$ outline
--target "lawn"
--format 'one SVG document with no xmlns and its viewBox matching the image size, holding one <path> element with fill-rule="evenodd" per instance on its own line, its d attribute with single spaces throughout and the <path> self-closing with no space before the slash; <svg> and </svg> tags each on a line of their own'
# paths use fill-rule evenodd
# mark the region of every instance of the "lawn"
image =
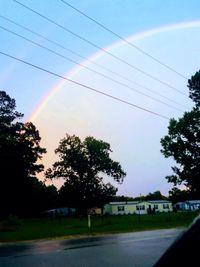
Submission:
<svg viewBox="0 0 200 267">
<path fill-rule="evenodd" d="M 48 218 L 26 219 L 22 220 L 18 226 L 9 227 L 5 228 L 5 223 L 0 222 L 0 242 L 5 242 L 27 240 L 39 239 L 48 238 L 55 238 L 63 236 L 73 236 L 93 234 L 98 234 L 115 233 L 126 232 L 141 231 L 146 230 L 171 228 L 180 227 L 187 227 L 193 220 L 197 215 L 197 213 L 191 212 L 179 212 L 177 213 L 158 214 L 146 215 L 134 215 L 116 216 L 94 217 L 91 218 L 91 226 L 92 227 L 88 228 L 88 223 L 87 218 Z"/>
</svg>

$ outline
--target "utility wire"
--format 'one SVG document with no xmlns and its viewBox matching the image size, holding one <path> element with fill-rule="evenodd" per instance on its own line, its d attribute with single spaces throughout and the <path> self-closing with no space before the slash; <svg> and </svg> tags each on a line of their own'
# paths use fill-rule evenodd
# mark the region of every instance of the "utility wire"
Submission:
<svg viewBox="0 0 200 267">
<path fill-rule="evenodd" d="M 105 49 L 99 46 L 87 39 L 75 33 L 69 29 L 51 19 L 43 15 L 29 7 L 16 0 L 11 0 L 18 4 L 30 11 L 36 14 L 46 20 L 57 26 L 67 32 L 80 39 L 85 42 L 109 55 L 119 61 L 123 63 L 136 70 L 144 75 L 149 77 L 154 80 L 170 88 L 187 97 L 188 97 L 187 94 L 184 93 L 175 87 L 146 72 L 139 68 L 133 65 L 128 62 L 117 56 Z"/>
<path fill-rule="evenodd" d="M 185 76 L 171 67 L 164 63 L 159 60 L 139 47 L 130 42 L 126 39 L 121 36 L 112 30 L 110 29 L 106 26 L 90 16 L 85 13 L 79 9 L 75 7 L 67 2 L 63 0 L 59 0 L 62 2 L 66 5 L 68 6 L 91 21 L 93 22 L 105 30 L 113 35 L 126 43 L 130 46 L 134 48 L 140 52 L 153 60 L 161 65 L 175 73 L 181 77 L 187 80 L 189 80 Z"/>
<path fill-rule="evenodd" d="M 125 104 L 136 108 L 152 114 L 160 117 L 164 119 L 169 120 L 170 118 L 166 116 L 159 113 L 154 112 L 150 110 L 134 104 L 125 100 L 122 99 L 114 96 L 110 94 L 108 94 L 94 88 L 81 83 L 68 78 L 58 74 L 54 72 L 41 67 L 31 63 L 23 60 L 19 58 L 3 52 L 1 50 L 0 53 L 1 54 L 5 56 L 32 67 L 40 70 L 47 73 L 52 75 L 70 82 L 77 85 L 85 88 L 89 90 L 105 96 L 117 101 Z"/>
<path fill-rule="evenodd" d="M 128 84 L 123 83 L 108 76 L 104 74 L 94 70 L 89 67 L 75 61 L 55 51 L 40 44 L 25 37 L 17 33 L 6 28 L 2 26 L 0 26 L 0 30 L 1 29 L 12 34 L 25 40 L 43 49 L 69 61 L 88 70 L 105 78 L 117 84 L 125 87 L 132 90 L 133 91 L 146 97 L 150 98 L 150 99 L 165 105 L 171 108 L 175 109 L 179 111 L 184 111 L 180 109 L 158 99 L 147 94 L 143 93 L 136 89 L 127 85 Z"/>
<path fill-rule="evenodd" d="M 127 81 L 144 89 L 158 95 L 159 96 L 167 100 L 185 108 L 187 108 L 186 106 L 175 101 L 161 94 L 156 91 L 151 89 L 132 80 L 131 80 L 124 76 L 100 64 L 99 64 L 92 60 L 79 54 L 72 50 L 62 45 L 61 44 L 50 39 L 41 34 L 37 33 L 29 28 L 26 27 L 4 16 L 0 14 L 0 18 L 2 18 L 7 21 L 8 21 L 13 24 L 16 25 L 21 28 L 45 40 L 75 55 L 101 68 Z"/>
</svg>

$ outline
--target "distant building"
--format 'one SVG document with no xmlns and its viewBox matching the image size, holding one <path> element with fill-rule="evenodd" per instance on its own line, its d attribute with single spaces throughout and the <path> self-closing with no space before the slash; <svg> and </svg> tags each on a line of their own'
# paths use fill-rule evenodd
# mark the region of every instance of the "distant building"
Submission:
<svg viewBox="0 0 200 267">
<path fill-rule="evenodd" d="M 55 217 L 70 216 L 74 215 L 76 213 L 76 209 L 75 208 L 63 207 L 61 208 L 57 208 L 44 211 L 44 213 L 43 214 L 51 217 Z"/>
<path fill-rule="evenodd" d="M 131 201 L 115 202 L 111 202 L 109 203 L 104 206 L 104 214 L 115 215 L 142 214 L 155 213 L 168 212 L 172 212 L 173 210 L 172 204 L 170 201 L 164 200 L 151 200 L 147 201 Z"/>
<path fill-rule="evenodd" d="M 173 208 L 177 210 L 187 210 L 188 208 L 187 209 L 187 204 L 184 202 L 177 202 L 177 203 L 173 205 Z"/>
<path fill-rule="evenodd" d="M 185 210 L 192 211 L 199 210 L 200 208 L 200 200 L 186 200 L 188 201 L 181 202 L 177 202 L 173 207 L 178 210 Z"/>
</svg>

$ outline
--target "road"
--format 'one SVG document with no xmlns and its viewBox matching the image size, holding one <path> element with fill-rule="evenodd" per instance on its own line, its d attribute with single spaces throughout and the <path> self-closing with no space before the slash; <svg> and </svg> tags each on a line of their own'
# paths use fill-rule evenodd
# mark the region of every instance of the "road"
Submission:
<svg viewBox="0 0 200 267">
<path fill-rule="evenodd" d="M 138 267 L 149 267 L 153 265 L 172 242 L 180 235 L 183 230 L 179 229 L 169 229 L 165 230 L 160 230 L 131 233 L 79 238 L 73 238 L 54 240 L 47 240 L 6 244 L 0 243 L 0 267 L 66 267 L 88 267 L 92 266 L 99 267 L 119 267 L 127 267 L 131 266 Z"/>
</svg>

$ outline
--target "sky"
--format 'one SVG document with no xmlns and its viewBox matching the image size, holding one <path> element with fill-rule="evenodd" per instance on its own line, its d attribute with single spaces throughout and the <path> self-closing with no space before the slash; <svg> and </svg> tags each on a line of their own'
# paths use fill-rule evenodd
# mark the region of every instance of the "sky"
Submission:
<svg viewBox="0 0 200 267">
<path fill-rule="evenodd" d="M 170 118 L 180 118 L 185 111 L 189 111 L 193 105 L 192 101 L 188 98 L 187 80 L 199 70 L 200 54 L 200 2 L 196 0 L 122 0 L 63 0 L 0 0 L 0 89 L 5 91 L 16 100 L 17 110 L 24 114 L 24 121 L 32 121 L 39 131 L 42 139 L 40 146 L 47 147 L 47 152 L 42 161 L 46 169 L 52 166 L 56 159 L 54 151 L 66 133 L 79 136 L 82 140 L 87 136 L 92 136 L 110 143 L 112 149 L 111 158 L 119 162 L 127 174 L 122 185 L 118 185 L 110 178 L 105 178 L 105 182 L 109 181 L 118 187 L 118 195 L 136 196 L 143 195 L 160 190 L 162 194 L 168 195 L 168 191 L 172 188 L 172 184 L 167 183 L 165 176 L 172 174 L 171 166 L 175 165 L 174 159 L 166 159 L 161 153 L 160 139 L 166 135 Z M 62 185 L 62 181 L 52 181 L 58 188 Z M 43 180 L 43 173 L 38 177 Z"/>
</svg>

